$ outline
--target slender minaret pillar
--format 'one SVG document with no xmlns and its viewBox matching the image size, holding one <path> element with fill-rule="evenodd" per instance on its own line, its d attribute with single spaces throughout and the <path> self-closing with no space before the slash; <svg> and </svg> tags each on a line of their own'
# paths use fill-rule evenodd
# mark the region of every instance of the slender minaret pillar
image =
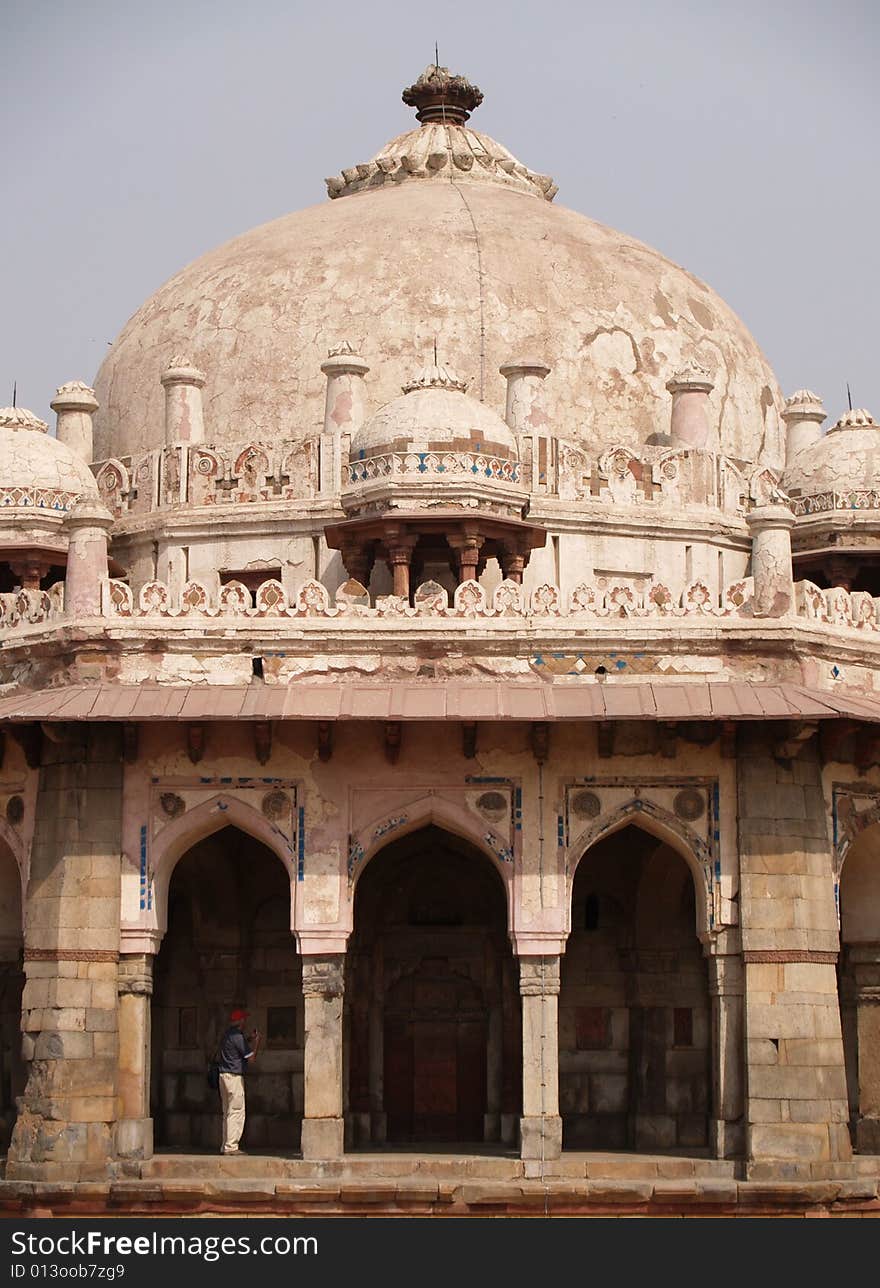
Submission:
<svg viewBox="0 0 880 1288">
<path fill-rule="evenodd" d="M 99 405 L 93 389 L 82 382 L 74 380 L 61 385 L 50 405 L 56 413 L 56 436 L 58 441 L 71 449 L 89 465 L 93 461 L 93 430 L 92 417 Z"/>
<path fill-rule="evenodd" d="M 675 446 L 696 448 L 710 451 L 719 450 L 718 432 L 710 428 L 709 409 L 709 395 L 715 387 L 707 369 L 692 364 L 674 374 L 665 386 L 672 396 L 670 428 L 670 437 Z"/>
<path fill-rule="evenodd" d="M 175 355 L 160 379 L 165 391 L 165 442 L 167 446 L 180 443 L 196 444 L 204 441 L 204 426 L 202 392 L 206 377 L 187 356 Z"/>
<path fill-rule="evenodd" d="M 69 537 L 64 597 L 64 610 L 67 617 L 80 617 L 98 616 L 101 610 L 101 589 L 108 576 L 108 536 L 114 517 L 99 501 L 82 498 L 74 505 L 65 522 Z"/>
<path fill-rule="evenodd" d="M 522 359 L 502 366 L 498 369 L 507 382 L 505 420 L 516 436 L 520 461 L 531 459 L 532 476 L 531 491 L 547 490 L 550 458 L 549 423 L 543 399 L 543 383 L 551 368 L 538 360 Z"/>
<path fill-rule="evenodd" d="M 789 507 L 779 502 L 754 509 L 747 517 L 747 524 L 752 537 L 752 553 L 751 568 L 754 581 L 754 595 L 753 608 L 755 616 L 782 617 L 790 611 L 793 601 L 793 585 L 791 531 L 795 523 L 795 516 Z"/>
<path fill-rule="evenodd" d="M 320 475 L 319 490 L 323 495 L 338 493 L 342 483 L 342 439 L 345 434 L 350 438 L 363 424 L 366 414 L 366 390 L 364 378 L 370 369 L 367 363 L 355 353 L 348 341 L 328 350 L 328 358 L 320 367 L 327 380 L 323 432 L 320 444 Z"/>
<path fill-rule="evenodd" d="M 524 359 L 500 366 L 500 372 L 507 382 L 505 419 L 509 427 L 517 434 L 527 434 L 546 430 L 548 419 L 542 403 L 543 383 L 552 368 L 538 361 Z"/>
<path fill-rule="evenodd" d="M 796 392 L 785 400 L 781 415 L 786 427 L 786 464 L 790 463 L 796 454 L 804 448 L 817 443 L 821 437 L 821 426 L 827 415 L 820 398 L 809 390 L 803 389 Z"/>
</svg>

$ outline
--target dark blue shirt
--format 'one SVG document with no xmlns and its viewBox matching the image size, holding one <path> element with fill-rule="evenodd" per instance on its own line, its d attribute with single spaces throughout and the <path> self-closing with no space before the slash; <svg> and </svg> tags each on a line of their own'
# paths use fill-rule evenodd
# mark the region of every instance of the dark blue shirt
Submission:
<svg viewBox="0 0 880 1288">
<path fill-rule="evenodd" d="M 220 1042 L 218 1062 L 220 1072 L 242 1074 L 246 1072 L 248 1059 L 252 1051 L 243 1034 L 237 1026 L 230 1026 L 224 1034 Z"/>
</svg>

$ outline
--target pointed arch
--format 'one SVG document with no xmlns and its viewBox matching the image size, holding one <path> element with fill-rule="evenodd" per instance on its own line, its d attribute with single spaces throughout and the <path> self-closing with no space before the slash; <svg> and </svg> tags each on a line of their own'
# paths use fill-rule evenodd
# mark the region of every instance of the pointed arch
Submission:
<svg viewBox="0 0 880 1288">
<path fill-rule="evenodd" d="M 441 796 L 427 794 L 417 800 L 385 812 L 363 827 L 352 839 L 349 861 L 349 872 L 352 894 L 349 904 L 350 914 L 354 904 L 354 890 L 369 862 L 390 842 L 433 824 L 467 842 L 489 860 L 503 882 L 507 908 L 508 928 L 513 928 L 513 851 L 500 835 L 467 809 Z"/>
<path fill-rule="evenodd" d="M 287 871 L 290 888 L 290 918 L 291 930 L 294 925 L 296 886 L 296 865 L 289 841 L 282 832 L 260 813 L 236 797 L 222 793 L 216 794 L 167 824 L 153 839 L 151 847 L 151 875 L 153 884 L 154 926 L 161 937 L 167 928 L 168 892 L 172 874 L 178 861 L 201 840 L 227 827 L 234 827 L 260 842 L 276 855 Z"/>
<path fill-rule="evenodd" d="M 696 932 L 701 941 L 707 940 L 712 928 L 712 892 L 707 875 L 707 867 L 711 858 L 706 843 L 673 814 L 649 799 L 633 797 L 599 818 L 582 831 L 566 850 L 566 915 L 569 928 L 571 924 L 571 902 L 576 871 L 581 861 L 598 842 L 630 825 L 637 827 L 673 848 L 688 866 L 694 883 L 697 921 Z"/>
</svg>

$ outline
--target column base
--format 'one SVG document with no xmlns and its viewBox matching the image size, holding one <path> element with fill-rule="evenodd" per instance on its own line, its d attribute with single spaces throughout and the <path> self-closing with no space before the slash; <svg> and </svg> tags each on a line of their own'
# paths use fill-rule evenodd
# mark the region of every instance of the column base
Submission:
<svg viewBox="0 0 880 1288">
<path fill-rule="evenodd" d="M 855 1131 L 855 1147 L 860 1154 L 880 1154 L 880 1118 L 864 1117 L 857 1121 Z"/>
<path fill-rule="evenodd" d="M 312 1119 L 303 1119 L 301 1141 L 303 1160 L 328 1160 L 342 1158 L 344 1151 L 344 1120 L 340 1118 Z"/>
<path fill-rule="evenodd" d="M 542 1116 L 520 1117 L 521 1158 L 526 1159 L 554 1160 L 560 1158 L 562 1147 L 562 1121 L 561 1116 Z"/>
<path fill-rule="evenodd" d="M 743 1156 L 745 1147 L 744 1140 L 744 1127 L 742 1122 L 733 1122 L 711 1119 L 709 1125 L 709 1142 L 713 1158 L 720 1159 L 739 1158 Z"/>
<path fill-rule="evenodd" d="M 141 1118 L 139 1119 L 119 1119 L 116 1128 L 116 1142 L 117 1156 L 122 1159 L 145 1160 L 153 1157 L 153 1118 Z"/>
</svg>

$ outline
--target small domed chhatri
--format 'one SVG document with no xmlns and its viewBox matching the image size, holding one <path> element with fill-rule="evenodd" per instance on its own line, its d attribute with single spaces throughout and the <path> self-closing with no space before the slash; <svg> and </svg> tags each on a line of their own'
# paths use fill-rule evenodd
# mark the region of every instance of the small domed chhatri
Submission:
<svg viewBox="0 0 880 1288">
<path fill-rule="evenodd" d="M 0 414 L 0 733 L 0 904 L 0 1153 L 0 1208 L 96 1207 L 110 1185 L 115 1215 L 199 1190 L 201 1208 L 271 1202 L 349 1213 L 369 1186 L 377 1211 L 481 1212 L 483 1177 L 506 1213 L 534 1212 L 523 1178 L 557 1211 L 590 1214 L 598 1197 L 636 1215 L 880 1212 L 880 1046 L 880 461 L 877 426 L 866 411 L 847 411 L 824 437 L 822 399 L 805 387 L 784 401 L 756 342 L 710 288 L 648 248 L 555 203 L 555 184 L 470 125 L 483 92 L 435 62 L 403 94 L 417 125 L 328 184 L 332 200 L 254 230 L 183 269 L 131 318 L 91 388 L 73 380 L 56 390 L 57 437 L 21 408 Z M 260 1194 L 251 1201 L 248 1157 L 232 1162 L 242 1127 L 207 1088 L 203 1069 L 232 1016 L 248 1010 L 267 1041 L 247 1076 L 244 1148 L 259 1154 Z"/>
</svg>

